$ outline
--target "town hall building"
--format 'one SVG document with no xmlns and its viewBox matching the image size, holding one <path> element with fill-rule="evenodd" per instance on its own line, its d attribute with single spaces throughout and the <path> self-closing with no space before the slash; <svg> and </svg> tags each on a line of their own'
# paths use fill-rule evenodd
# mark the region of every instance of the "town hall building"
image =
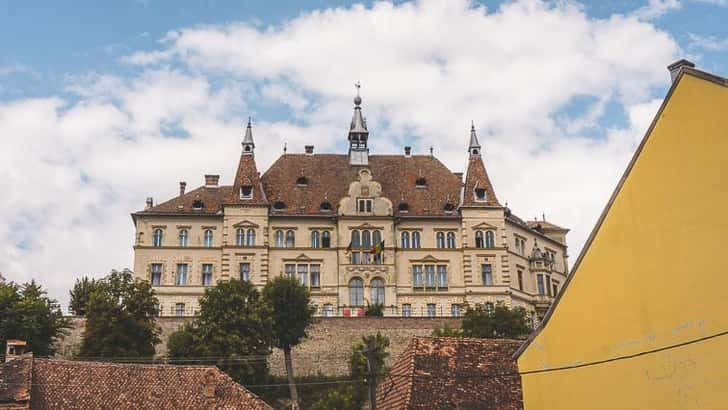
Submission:
<svg viewBox="0 0 728 410">
<path fill-rule="evenodd" d="M 251 123 L 245 130 L 238 167 L 231 185 L 219 185 L 219 175 L 205 175 L 205 185 L 187 191 L 185 182 L 180 182 L 179 196 L 158 204 L 148 197 L 145 209 L 131 214 L 136 230 L 134 270 L 136 277 L 150 281 L 160 301 L 160 315 L 193 316 L 199 308 L 198 300 L 206 288 L 233 278 L 249 281 L 258 288 L 279 275 L 294 277 L 310 290 L 318 316 L 361 316 L 368 305 L 382 304 L 385 316 L 461 316 L 466 305 L 484 304 L 487 309 L 498 303 L 526 308 L 536 320 L 542 317 L 565 281 L 568 273 L 566 238 L 567 230 L 544 220 L 523 221 L 499 201 L 484 164 L 484 151 L 472 126 L 467 147 L 467 173 L 452 172 L 433 155 L 414 155 L 408 146 L 402 154 L 370 155 L 368 127 L 357 94 L 348 136 L 349 149 L 347 154 L 316 153 L 312 144 L 302 153 L 284 153 L 261 175 L 257 169 Z"/>
</svg>

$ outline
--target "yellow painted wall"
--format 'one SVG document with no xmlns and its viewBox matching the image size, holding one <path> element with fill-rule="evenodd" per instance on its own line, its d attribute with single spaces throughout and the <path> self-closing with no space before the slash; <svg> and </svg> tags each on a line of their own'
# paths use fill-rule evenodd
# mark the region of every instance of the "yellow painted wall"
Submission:
<svg viewBox="0 0 728 410">
<path fill-rule="evenodd" d="M 702 79 L 689 72 L 681 77 L 602 223 L 547 324 L 520 357 L 518 363 L 521 372 L 587 363 L 638 353 L 686 342 L 728 330 L 728 268 L 723 260 L 728 242 L 728 87 Z M 635 358 L 575 369 L 522 375 L 525 409 L 728 409 L 728 339 L 728 335 Z"/>
</svg>

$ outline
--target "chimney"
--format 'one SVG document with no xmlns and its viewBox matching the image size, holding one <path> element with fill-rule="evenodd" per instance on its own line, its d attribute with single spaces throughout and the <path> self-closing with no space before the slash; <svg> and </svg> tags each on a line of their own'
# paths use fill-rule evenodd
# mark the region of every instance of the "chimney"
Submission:
<svg viewBox="0 0 728 410">
<path fill-rule="evenodd" d="M 405 157 L 410 157 L 411 155 L 411 146 L 405 146 L 404 149 Z"/>
<path fill-rule="evenodd" d="M 312 145 L 306 145 L 305 148 L 305 154 L 308 155 L 313 155 L 314 153 L 314 146 Z"/>
<path fill-rule="evenodd" d="M 669 65 L 667 68 L 669 70 L 671 77 L 671 81 L 674 82 L 684 67 L 694 68 L 695 64 L 690 61 L 685 59 L 680 60 L 675 62 Z"/>
<path fill-rule="evenodd" d="M 205 177 L 205 186 L 208 187 L 217 187 L 218 185 L 220 175 L 214 175 L 206 174 Z"/>
<path fill-rule="evenodd" d="M 216 396 L 216 392 L 215 373 L 213 370 L 209 370 L 204 377 L 204 394 L 206 398 L 213 398 Z"/>
<path fill-rule="evenodd" d="M 185 192 L 186 184 L 186 182 L 182 181 L 180 182 L 179 183 L 179 188 L 180 196 L 183 196 Z"/>
<path fill-rule="evenodd" d="M 147 209 L 147 210 L 153 207 L 153 197 L 147 197 L 146 200 L 146 205 L 145 209 Z"/>
<path fill-rule="evenodd" d="M 26 341 L 14 339 L 8 339 L 6 342 L 6 351 L 5 362 L 8 362 L 12 360 L 20 358 L 25 352 L 26 346 Z"/>
</svg>

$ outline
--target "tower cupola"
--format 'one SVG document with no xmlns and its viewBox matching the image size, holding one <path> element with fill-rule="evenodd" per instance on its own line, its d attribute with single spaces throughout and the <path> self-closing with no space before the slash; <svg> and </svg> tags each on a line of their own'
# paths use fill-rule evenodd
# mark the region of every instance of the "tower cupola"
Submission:
<svg viewBox="0 0 728 410">
<path fill-rule="evenodd" d="M 242 146 L 243 150 L 242 151 L 243 155 L 253 155 L 255 146 L 252 135 L 252 130 L 251 119 L 249 118 L 246 129 L 243 141 L 242 142 Z"/>
<path fill-rule="evenodd" d="M 361 104 L 362 100 L 359 93 L 360 87 L 360 83 L 356 82 L 355 86 L 357 90 L 357 94 L 354 100 L 354 112 L 350 127 L 348 138 L 349 142 L 349 160 L 351 165 L 368 165 L 368 131 L 366 121 L 361 112 Z"/>
</svg>

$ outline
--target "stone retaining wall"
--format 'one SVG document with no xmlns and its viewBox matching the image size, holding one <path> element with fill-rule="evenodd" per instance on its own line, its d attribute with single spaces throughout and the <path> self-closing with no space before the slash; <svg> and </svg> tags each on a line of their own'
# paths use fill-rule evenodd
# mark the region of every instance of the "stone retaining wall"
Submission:
<svg viewBox="0 0 728 410">
<path fill-rule="evenodd" d="M 452 327 L 459 327 L 460 319 L 444 318 L 427 318 L 363 317 L 361 318 L 317 318 L 309 330 L 309 337 L 293 350 L 294 371 L 298 376 L 322 374 L 328 376 L 339 376 L 349 374 L 348 363 L 352 345 L 366 335 L 380 332 L 390 339 L 390 361 L 397 357 L 407 346 L 413 336 L 426 336 L 431 334 L 433 330 L 446 324 Z M 85 322 L 83 318 L 74 318 L 72 331 L 60 343 L 59 356 L 70 357 L 78 351 Z M 162 343 L 157 346 L 157 354 L 163 356 L 166 352 L 166 342 L 170 334 L 183 324 L 193 319 L 191 318 L 159 318 L 158 323 L 162 330 Z M 281 376 L 285 375 L 282 351 L 275 349 L 268 360 L 272 374 Z"/>
</svg>

